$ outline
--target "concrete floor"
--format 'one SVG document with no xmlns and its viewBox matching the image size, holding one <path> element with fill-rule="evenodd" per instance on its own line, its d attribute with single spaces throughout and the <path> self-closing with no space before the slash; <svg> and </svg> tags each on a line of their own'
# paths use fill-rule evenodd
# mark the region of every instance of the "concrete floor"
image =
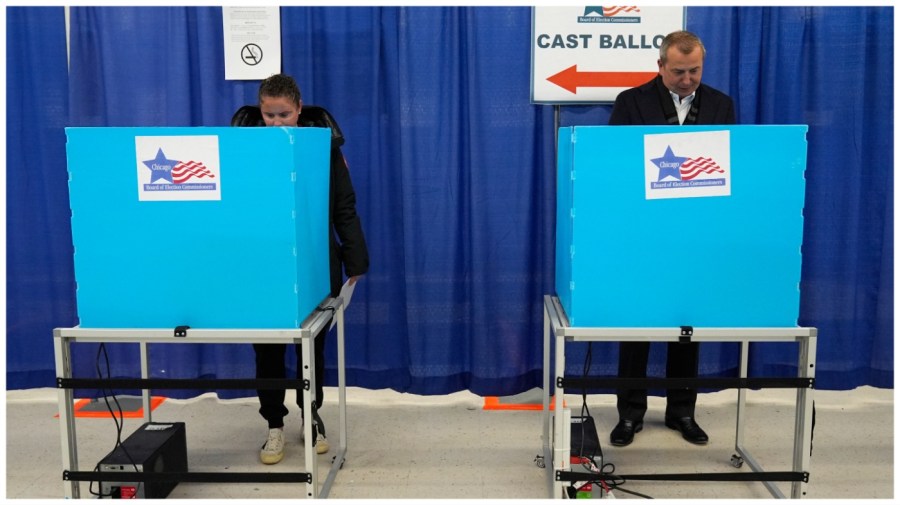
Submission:
<svg viewBox="0 0 900 505">
<path fill-rule="evenodd" d="M 542 450 L 540 411 L 483 410 L 483 399 L 467 392 L 432 397 L 350 388 L 348 392 L 348 454 L 329 495 L 333 498 L 547 498 L 546 475 L 533 461 Z M 863 387 L 852 391 L 815 391 L 817 416 L 807 498 L 894 498 L 894 391 Z M 700 394 L 696 417 L 712 439 L 707 446 L 693 446 L 663 425 L 664 399 L 651 397 L 645 426 L 632 445 L 622 448 L 608 445 L 608 435 L 616 421 L 614 395 L 590 395 L 587 402 L 596 421 L 606 462 L 614 463 L 618 474 L 737 472 L 730 464 L 734 444 L 736 391 Z M 153 412 L 154 421 L 185 421 L 190 471 L 263 471 L 257 454 L 267 428 L 258 414 L 256 398 L 221 401 L 209 394 L 190 400 L 167 400 Z M 6 498 L 62 498 L 63 488 L 56 389 L 6 391 Z M 790 471 L 795 393 L 786 389 L 749 392 L 746 446 L 766 471 Z M 767 498 L 771 496 L 761 483 L 631 481 L 622 487 L 656 498 Z M 169 498 L 294 498 L 304 496 L 303 485 L 242 483 L 226 484 L 180 483 Z M 79 469 L 90 470 L 113 446 L 117 434 L 111 418 L 76 418 Z M 266 470 L 289 472 L 303 471 L 303 450 L 296 406 L 292 406 L 284 461 Z M 323 414 L 333 447 L 337 446 L 337 419 L 336 388 L 327 388 Z M 323 482 L 335 450 L 319 457 L 319 482 Z M 141 424 L 141 419 L 126 419 L 123 439 Z M 580 410 L 581 396 L 566 396 L 567 406 Z M 82 498 L 90 498 L 86 482 L 81 484 Z M 638 498 L 618 491 L 615 498 Z M 789 495 L 789 483 L 779 487 Z"/>
</svg>

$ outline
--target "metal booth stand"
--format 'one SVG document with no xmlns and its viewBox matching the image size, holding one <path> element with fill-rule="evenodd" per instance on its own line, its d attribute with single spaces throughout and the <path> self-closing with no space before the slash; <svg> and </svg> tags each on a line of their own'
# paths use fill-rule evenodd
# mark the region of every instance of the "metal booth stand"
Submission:
<svg viewBox="0 0 900 505">
<path fill-rule="evenodd" d="M 737 468 L 746 462 L 754 472 L 698 474 L 623 475 L 618 476 L 630 480 L 761 481 L 775 498 L 785 498 L 784 494 L 772 483 L 776 481 L 791 481 L 791 498 L 805 497 L 808 481 L 812 431 L 813 396 L 817 334 L 817 328 L 792 327 L 778 328 L 588 328 L 570 327 L 567 316 L 557 297 L 545 295 L 544 299 L 543 456 L 538 456 L 538 465 L 547 468 L 546 477 L 551 498 L 563 498 L 570 482 L 591 480 L 584 472 L 573 472 L 570 463 L 570 413 L 563 405 L 565 387 L 609 387 L 629 380 L 630 387 L 677 387 L 681 385 L 695 387 L 738 388 L 735 452 L 730 463 Z M 651 341 L 736 342 L 741 343 L 740 378 L 684 379 L 584 379 L 565 378 L 565 347 L 567 342 L 624 342 L 642 342 Z M 765 472 L 744 446 L 744 431 L 746 388 L 797 388 L 792 470 L 785 472 Z M 799 344 L 798 378 L 747 378 L 749 342 L 795 342 Z M 554 415 L 550 410 L 551 370 L 555 381 Z M 551 352 L 555 352 L 555 363 L 550 363 Z"/>
<path fill-rule="evenodd" d="M 306 484 L 306 498 L 326 498 L 337 473 L 344 464 L 347 447 L 344 329 L 344 301 L 338 297 L 328 299 L 303 322 L 300 328 L 290 329 L 190 329 L 182 326 L 175 329 L 152 329 L 63 328 L 54 330 L 54 346 L 58 388 L 61 447 L 65 498 L 80 498 L 79 481 L 128 480 L 138 482 L 162 481 L 189 482 L 293 482 Z M 101 472 L 79 471 L 73 398 L 73 389 L 85 387 L 124 388 L 139 388 L 143 390 L 144 422 L 151 422 L 150 389 L 214 388 L 219 389 L 292 388 L 301 384 L 308 393 L 303 398 L 305 412 L 310 412 L 315 392 L 315 367 L 314 338 L 322 328 L 330 324 L 333 316 L 336 322 L 337 332 L 339 399 L 339 446 L 324 484 L 319 489 L 317 458 L 313 447 L 312 422 L 304 423 L 305 447 L 305 473 L 268 472 L 228 472 L 224 473 L 178 472 Z M 148 347 L 150 343 L 221 344 L 269 343 L 294 343 L 302 346 L 302 379 L 149 379 L 149 356 Z M 72 377 L 71 344 L 88 342 L 139 343 L 141 359 L 141 379 L 85 379 Z"/>
</svg>

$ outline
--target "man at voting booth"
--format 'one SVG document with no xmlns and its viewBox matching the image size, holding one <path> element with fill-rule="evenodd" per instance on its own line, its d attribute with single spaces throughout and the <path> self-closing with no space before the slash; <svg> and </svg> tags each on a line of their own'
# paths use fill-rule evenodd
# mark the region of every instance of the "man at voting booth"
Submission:
<svg viewBox="0 0 900 505">
<path fill-rule="evenodd" d="M 349 278 L 348 283 L 352 285 L 368 270 L 369 261 L 367 247 L 360 220 L 355 208 L 356 197 L 351 181 L 348 167 L 339 146 L 332 142 L 330 161 L 329 229 L 330 288 L 332 296 L 339 296 L 343 280 L 343 272 Z M 259 90 L 259 107 L 265 126 L 299 126 L 302 103 L 299 87 L 291 76 L 277 73 L 262 81 Z M 267 465 L 280 462 L 284 455 L 284 417 L 289 413 L 284 404 L 286 390 L 259 390 L 260 413 L 267 421 L 269 430 L 267 440 L 260 451 L 260 460 Z M 313 423 L 314 445 L 317 453 L 324 454 L 329 448 L 324 425 L 317 411 L 321 407 L 323 399 L 325 337 L 330 329 L 326 325 L 315 338 L 315 368 L 316 395 L 312 414 L 308 417 Z M 285 378 L 285 344 L 254 344 L 257 378 Z M 304 419 L 302 388 L 297 388 L 297 402 L 301 409 L 301 438 Z M 301 348 L 295 345 L 299 364 Z"/>
<path fill-rule="evenodd" d="M 667 35 L 661 44 L 658 62 L 659 74 L 648 83 L 624 91 L 617 96 L 609 121 L 609 125 L 687 125 L 734 124 L 735 118 L 733 102 L 729 96 L 700 82 L 706 50 L 699 38 L 688 31 L 678 31 Z M 680 432 L 685 440 L 697 444 L 706 444 L 709 438 L 695 420 L 696 389 L 667 389 L 666 426 Z M 643 389 L 620 389 L 617 394 L 618 423 L 611 432 L 610 440 L 613 445 L 626 446 L 632 442 L 636 433 L 642 431 L 644 415 L 647 409 L 647 391 Z M 699 344 L 695 342 L 688 343 L 670 342 L 667 346 L 666 375 L 671 378 L 693 378 L 697 376 L 699 361 Z M 650 342 L 621 342 L 619 349 L 619 378 L 646 378 Z"/>
</svg>

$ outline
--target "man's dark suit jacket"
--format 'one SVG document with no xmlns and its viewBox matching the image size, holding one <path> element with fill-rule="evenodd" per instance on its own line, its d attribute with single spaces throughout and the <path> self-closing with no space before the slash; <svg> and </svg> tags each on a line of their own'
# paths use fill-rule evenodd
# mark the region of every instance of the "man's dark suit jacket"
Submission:
<svg viewBox="0 0 900 505">
<path fill-rule="evenodd" d="M 667 124 L 660 100 L 660 88 L 664 86 L 661 77 L 657 77 L 645 84 L 624 91 L 617 96 L 611 116 L 609 120 L 609 125 L 663 125 Z M 696 124 L 704 125 L 721 124 L 735 124 L 734 106 L 731 97 L 711 87 L 701 83 L 697 91 L 700 97 L 698 118 Z"/>
</svg>

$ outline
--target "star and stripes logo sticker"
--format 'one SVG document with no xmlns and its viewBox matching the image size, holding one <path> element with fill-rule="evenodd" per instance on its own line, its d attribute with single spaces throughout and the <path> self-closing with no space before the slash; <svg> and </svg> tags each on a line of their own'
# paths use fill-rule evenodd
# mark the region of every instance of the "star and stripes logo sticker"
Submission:
<svg viewBox="0 0 900 505">
<path fill-rule="evenodd" d="M 668 146 L 663 156 L 650 160 L 659 167 L 659 174 L 657 180 L 659 182 L 667 178 L 680 181 L 688 181 L 694 179 L 702 174 L 724 174 L 724 170 L 710 157 L 698 157 L 694 158 L 675 156 L 670 145 Z"/>
<path fill-rule="evenodd" d="M 674 134 L 645 135 L 645 164 L 646 195 L 647 199 L 663 198 L 676 198 L 706 196 L 730 196 L 730 134 L 726 131 L 695 132 Z"/>
<path fill-rule="evenodd" d="M 578 17 L 578 23 L 641 23 L 640 10 L 637 6 L 588 6 L 584 8 L 584 14 Z"/>
<path fill-rule="evenodd" d="M 139 199 L 156 201 L 163 200 L 220 200 L 220 186 L 218 164 L 218 138 L 213 136 L 155 137 L 135 137 L 138 159 L 138 183 Z"/>
<path fill-rule="evenodd" d="M 636 6 L 602 6 L 602 15 L 608 17 L 612 17 L 621 14 L 639 13 L 640 9 Z"/>
<path fill-rule="evenodd" d="M 164 154 L 161 147 L 157 153 L 156 158 L 142 162 L 151 170 L 151 184 L 161 179 L 172 184 L 182 184 L 193 178 L 201 179 L 204 178 L 214 179 L 215 175 L 201 162 L 191 160 L 187 161 L 170 160 Z"/>
</svg>

